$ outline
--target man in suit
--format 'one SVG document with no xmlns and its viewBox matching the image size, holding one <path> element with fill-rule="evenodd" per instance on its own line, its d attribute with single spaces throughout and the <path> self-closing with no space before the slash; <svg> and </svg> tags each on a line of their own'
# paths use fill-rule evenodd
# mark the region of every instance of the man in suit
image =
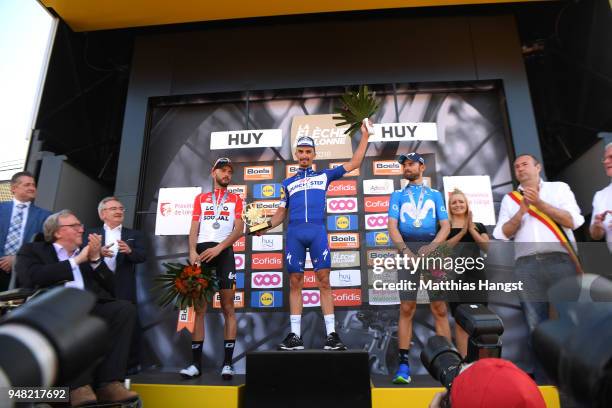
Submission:
<svg viewBox="0 0 612 408">
<path fill-rule="evenodd" d="M 23 243 L 29 242 L 35 234 L 42 232 L 42 224 L 51 213 L 47 210 L 38 207 L 33 204 L 36 194 L 36 183 L 31 173 L 25 171 L 14 174 L 11 180 L 11 191 L 14 197 L 12 201 L 0 203 L 0 291 L 8 290 L 15 255 Z"/>
<path fill-rule="evenodd" d="M 70 384 L 70 401 L 72 406 L 96 402 L 130 402 L 138 400 L 138 394 L 124 388 L 120 381 L 125 377 L 129 347 L 136 314 L 135 308 L 130 302 L 116 299 L 113 274 L 101 257 L 102 237 L 97 234 L 90 234 L 88 238 L 89 243 L 81 249 L 84 229 L 77 217 L 67 209 L 49 216 L 43 225 L 45 241 L 24 244 L 17 254 L 16 269 L 20 285 L 29 288 L 42 288 L 61 284 L 89 291 L 95 294 L 98 299 L 91 314 L 101 317 L 109 326 L 108 350 L 100 364 L 95 367 L 93 373 L 85 372 Z M 95 394 L 90 383 L 96 388 Z"/>
<path fill-rule="evenodd" d="M 115 293 L 117 298 L 137 304 L 136 285 L 136 264 L 145 262 L 146 258 L 145 253 L 144 240 L 140 231 L 127 228 L 122 225 L 124 218 L 124 205 L 115 197 L 106 197 L 99 202 L 98 209 L 99 218 L 104 222 L 103 227 L 88 229 L 89 233 L 102 235 L 102 243 L 101 254 L 107 266 L 114 274 Z M 137 373 L 139 369 L 139 358 L 141 338 L 141 330 L 137 317 L 128 363 L 128 373 Z"/>
</svg>

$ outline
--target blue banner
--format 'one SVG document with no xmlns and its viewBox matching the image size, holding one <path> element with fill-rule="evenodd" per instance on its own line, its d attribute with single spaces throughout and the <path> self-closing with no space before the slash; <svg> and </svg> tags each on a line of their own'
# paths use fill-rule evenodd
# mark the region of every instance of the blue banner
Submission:
<svg viewBox="0 0 612 408">
<path fill-rule="evenodd" d="M 367 247 L 391 247 L 392 245 L 389 235 L 387 231 L 374 231 L 372 232 L 367 232 L 366 237 Z"/>
<path fill-rule="evenodd" d="M 358 230 L 358 220 L 357 215 L 346 215 L 337 215 L 327 216 L 327 227 L 328 231 L 341 231 Z"/>
<path fill-rule="evenodd" d="M 251 291 L 251 307 L 258 308 L 265 308 L 282 307 L 283 303 L 283 293 L 280 291 Z"/>
<path fill-rule="evenodd" d="M 268 183 L 264 184 L 253 184 L 253 197 L 256 199 L 265 199 L 280 198 L 281 184 L 277 183 Z"/>
</svg>

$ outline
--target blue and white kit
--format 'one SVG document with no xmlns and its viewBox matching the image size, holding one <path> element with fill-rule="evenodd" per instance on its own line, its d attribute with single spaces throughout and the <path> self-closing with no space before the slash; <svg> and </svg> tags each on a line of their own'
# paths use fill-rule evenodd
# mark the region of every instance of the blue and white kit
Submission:
<svg viewBox="0 0 612 408">
<path fill-rule="evenodd" d="M 295 175 L 283 181 L 282 185 L 280 206 L 287 209 L 289 220 L 286 244 L 286 260 L 289 273 L 303 272 L 307 247 L 309 250 L 314 270 L 331 268 L 331 257 L 329 251 L 325 222 L 326 204 L 326 192 L 329 185 L 332 181 L 339 179 L 347 172 L 342 165 L 331 169 L 327 169 L 320 171 L 315 171 L 311 168 L 299 169 Z"/>
</svg>

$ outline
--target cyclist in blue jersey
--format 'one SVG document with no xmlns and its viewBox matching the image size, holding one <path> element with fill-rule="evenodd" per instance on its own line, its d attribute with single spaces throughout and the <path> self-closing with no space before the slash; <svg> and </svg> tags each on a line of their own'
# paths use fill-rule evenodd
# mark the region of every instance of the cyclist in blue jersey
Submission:
<svg viewBox="0 0 612 408">
<path fill-rule="evenodd" d="M 288 212 L 289 220 L 286 237 L 286 246 L 285 250 L 287 269 L 290 276 L 290 313 L 291 331 L 277 348 L 283 350 L 296 350 L 305 348 L 301 337 L 302 291 L 304 280 L 304 267 L 307 249 L 309 250 L 314 270 L 318 281 L 321 308 L 323 313 L 327 334 L 324 350 L 345 350 L 346 346 L 341 341 L 335 330 L 334 308 L 329 278 L 331 263 L 325 220 L 326 204 L 326 190 L 331 182 L 340 178 L 346 173 L 359 168 L 366 153 L 369 135 L 366 127 L 362 125 L 361 129 L 362 137 L 356 150 L 350 161 L 333 169 L 314 171 L 311 166 L 316 156 L 315 141 L 309 137 L 301 137 L 297 140 L 295 154 L 298 161 L 299 169 L 295 175 L 283 181 L 281 192 L 281 203 L 271 220 L 271 229 L 282 223 Z"/>
<path fill-rule="evenodd" d="M 392 193 L 389 204 L 388 227 L 390 237 L 400 253 L 414 259 L 428 255 L 445 241 L 450 231 L 450 225 L 442 194 L 438 191 L 423 185 L 423 174 L 425 170 L 425 162 L 422 156 L 415 152 L 399 156 L 398 161 L 403 167 L 403 175 L 410 183 L 402 190 Z M 416 307 L 416 299 L 417 291 L 401 290 L 400 295 L 400 311 L 398 329 L 399 367 L 392 381 L 397 384 L 406 384 L 410 382 L 409 350 L 412 336 L 412 322 Z M 436 299 L 436 292 L 429 292 L 431 309 L 435 322 L 436 333 L 451 339 L 445 300 Z M 401 270 L 399 274 L 400 279 L 413 282 L 418 290 L 420 278 L 420 271 L 409 271 Z"/>
</svg>

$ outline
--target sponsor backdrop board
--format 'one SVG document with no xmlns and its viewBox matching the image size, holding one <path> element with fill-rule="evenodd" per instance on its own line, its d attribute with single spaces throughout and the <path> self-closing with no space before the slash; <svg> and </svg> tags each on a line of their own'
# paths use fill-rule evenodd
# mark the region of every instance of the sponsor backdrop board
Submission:
<svg viewBox="0 0 612 408">
<path fill-rule="evenodd" d="M 183 366 L 190 358 L 188 333 L 175 334 L 177 312 L 171 308 L 158 309 L 153 291 L 153 277 L 162 272 L 162 262 L 186 260 L 187 254 L 187 235 L 193 197 L 200 191 L 211 191 L 210 167 L 218 157 L 229 157 L 235 165 L 231 189 L 250 203 L 254 202 L 270 214 L 278 207 L 281 182 L 296 172 L 293 145 L 298 134 L 308 134 L 318 141 L 316 169 L 333 168 L 348 160 L 356 149 L 360 137 L 350 138 L 334 127 L 331 115 L 344 88 L 328 88 L 320 90 L 250 93 L 249 113 L 250 125 L 245 128 L 243 99 L 232 102 L 232 95 L 200 95 L 201 104 L 153 107 L 146 161 L 141 177 L 143 189 L 140 193 L 140 228 L 147 239 L 148 259 L 137 277 L 140 311 L 147 341 L 155 355 L 149 359 L 166 367 Z M 507 182 L 511 180 L 505 137 L 506 132 L 498 93 L 493 91 L 415 93 L 414 85 L 396 84 L 397 100 L 390 92 L 392 85 L 373 88 L 381 100 L 381 108 L 374 120 L 377 124 L 393 124 L 381 130 L 380 141 L 372 140 L 362 166 L 331 185 L 326 199 L 328 240 L 333 244 L 331 282 L 338 332 L 351 348 L 368 349 L 373 355 L 372 373 L 389 373 L 396 367 L 398 291 L 374 290 L 372 281 L 378 276 L 385 282 L 397 280 L 396 270 L 376 276 L 372 272 L 374 260 L 395 256 L 385 225 L 390 194 L 403 186 L 401 168 L 395 160 L 399 154 L 416 150 L 426 158 L 426 184 L 444 192 L 442 177 L 490 174 L 493 202 L 497 205 L 510 186 Z M 237 275 L 238 336 L 235 356 L 237 372 L 244 372 L 244 355 L 247 351 L 274 349 L 289 331 L 288 302 L 289 282 L 284 255 L 286 223 L 264 237 L 243 237 L 234 247 Z M 324 328 L 320 307 L 320 294 L 312 264 L 307 257 L 305 265 L 303 300 L 305 305 L 302 329 L 307 348 L 322 348 L 324 340 Z M 155 235 L 156 225 L 162 218 L 160 207 L 179 198 L 174 188 L 192 188 L 184 200 L 186 224 L 173 235 Z M 220 348 L 223 340 L 223 317 L 220 309 L 212 307 L 205 321 L 207 337 L 204 347 L 206 367 L 217 367 L 221 362 Z M 418 360 L 420 347 L 431 334 L 433 325 L 428 307 L 417 308 L 414 324 L 413 369 L 417 375 L 425 373 Z"/>
</svg>

